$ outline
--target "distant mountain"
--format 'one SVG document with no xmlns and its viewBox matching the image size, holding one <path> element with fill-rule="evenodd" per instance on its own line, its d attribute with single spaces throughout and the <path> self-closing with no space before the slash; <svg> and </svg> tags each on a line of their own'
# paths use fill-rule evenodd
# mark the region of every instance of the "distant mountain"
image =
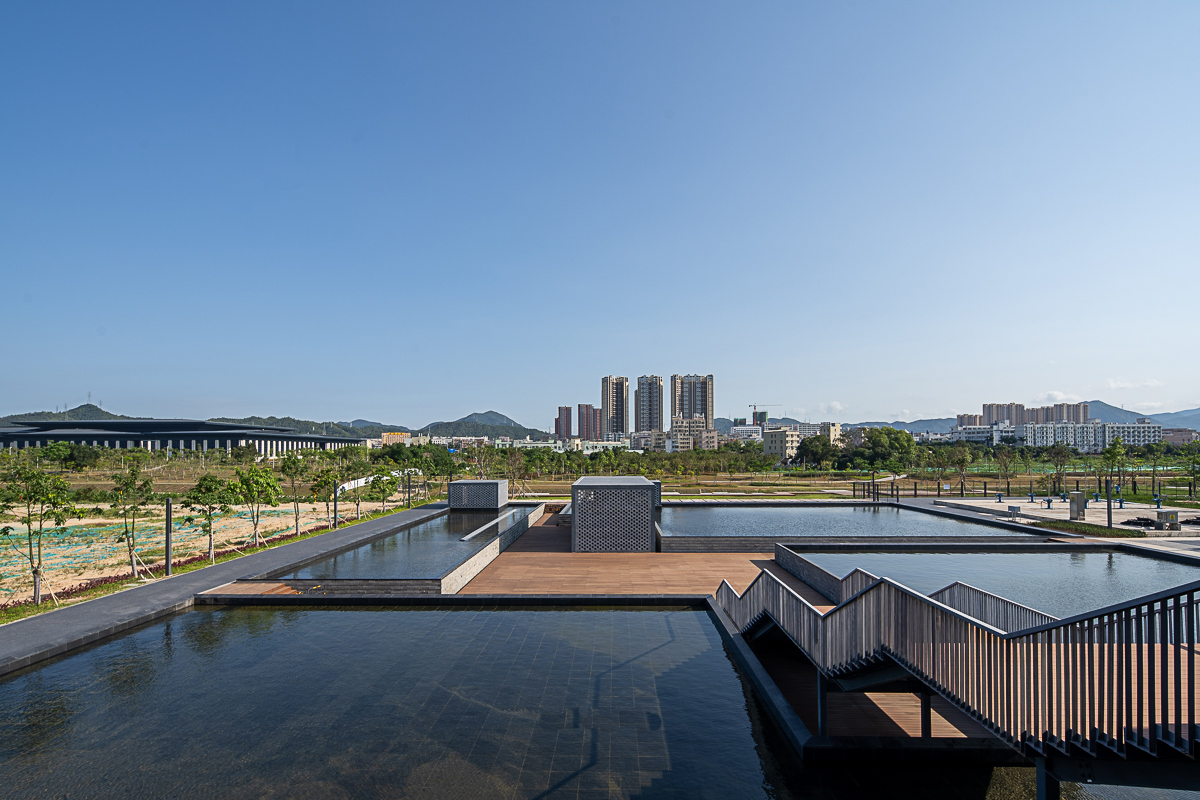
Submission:
<svg viewBox="0 0 1200 800">
<path fill-rule="evenodd" d="M 507 426 L 524 427 L 505 415 L 498 412 L 490 410 L 486 412 L 476 412 L 454 421 L 457 423 L 472 423 L 495 426 Z"/>
<path fill-rule="evenodd" d="M 514 439 L 523 439 L 528 436 L 535 440 L 543 440 L 548 438 L 549 434 L 545 431 L 528 428 L 514 424 L 493 425 L 460 420 L 459 421 L 434 424 L 420 431 L 433 436 L 445 436 L 449 437 L 460 436 L 486 436 L 492 439 L 500 437 L 506 437 Z"/>
<path fill-rule="evenodd" d="M 1178 428 L 1188 428 L 1200 430 L 1200 408 L 1188 410 L 1154 415 L 1154 419 L 1159 422 L 1165 427 Z"/>
<path fill-rule="evenodd" d="M 407 431 L 408 429 L 401 426 L 390 426 L 382 423 L 361 419 L 357 419 L 351 422 L 338 422 L 337 424 L 344 427 L 359 428 L 373 427 L 397 431 Z"/>
<path fill-rule="evenodd" d="M 1098 400 L 1088 401 L 1090 418 L 1099 419 L 1105 422 L 1134 422 L 1138 419 L 1148 417 L 1165 427 L 1178 428 L 1191 428 L 1196 429 L 1200 424 L 1200 408 L 1148 415 L 1147 413 L 1129 411 L 1115 407 Z"/>
<path fill-rule="evenodd" d="M 1144 413 L 1128 411 L 1097 400 L 1088 401 L 1090 419 L 1098 419 L 1104 422 L 1117 423 L 1134 423 L 1137 419 L 1151 416 Z"/>
<path fill-rule="evenodd" d="M 17 414 L 0 418 L 0 422 L 33 421 L 40 422 L 58 420 L 96 420 L 135 419 L 140 418 L 114 414 L 106 411 L 93 404 L 84 404 L 63 412 L 50 412 L 46 411 Z"/>
<path fill-rule="evenodd" d="M 931 419 L 921 419 L 910 422 L 897 421 L 887 422 L 874 421 L 851 423 L 843 423 L 843 429 L 859 427 L 889 427 L 900 430 L 904 430 L 914 433 L 928 432 L 937 433 L 947 433 L 958 421 L 954 418 L 933 418 Z"/>
</svg>

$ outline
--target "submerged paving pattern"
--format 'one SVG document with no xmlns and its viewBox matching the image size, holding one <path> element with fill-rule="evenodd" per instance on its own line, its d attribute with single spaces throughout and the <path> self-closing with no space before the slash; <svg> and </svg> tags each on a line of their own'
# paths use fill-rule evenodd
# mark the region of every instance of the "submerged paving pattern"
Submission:
<svg viewBox="0 0 1200 800">
<path fill-rule="evenodd" d="M 758 797 L 787 794 L 767 781 L 741 683 L 705 613 L 694 611 L 534 611 L 294 610 L 244 607 L 191 613 L 150 625 L 82 652 L 0 679 L 0 773 L 5 774 L 6 796 L 239 797 Z"/>
</svg>

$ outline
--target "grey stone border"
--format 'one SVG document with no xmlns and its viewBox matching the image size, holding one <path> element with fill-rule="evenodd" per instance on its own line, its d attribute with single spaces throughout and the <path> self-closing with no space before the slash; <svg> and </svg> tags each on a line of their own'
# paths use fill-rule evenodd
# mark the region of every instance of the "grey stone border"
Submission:
<svg viewBox="0 0 1200 800">
<path fill-rule="evenodd" d="M 352 549 L 364 542 L 423 522 L 446 512 L 444 504 L 431 504 L 360 523 L 355 523 L 252 554 L 45 612 L 0 626 L 0 676 L 46 659 L 55 657 L 157 619 L 192 607 L 196 594 L 257 575 L 295 568 L 287 555 L 304 552 L 304 557 L 294 558 L 296 563 L 313 561 L 312 549 L 318 549 L 317 561 L 331 552 Z"/>
</svg>

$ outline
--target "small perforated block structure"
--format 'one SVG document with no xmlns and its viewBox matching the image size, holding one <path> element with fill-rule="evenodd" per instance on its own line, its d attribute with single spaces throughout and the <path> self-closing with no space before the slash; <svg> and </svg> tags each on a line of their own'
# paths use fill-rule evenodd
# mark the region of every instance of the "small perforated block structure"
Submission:
<svg viewBox="0 0 1200 800">
<path fill-rule="evenodd" d="M 459 480 L 450 483 L 448 492 L 449 506 L 450 510 L 485 509 L 498 509 L 508 504 L 508 480 Z"/>
<path fill-rule="evenodd" d="M 577 552 L 651 552 L 655 551 L 654 518 L 655 486 L 644 477 L 583 477 L 572 485 L 572 551 Z"/>
</svg>

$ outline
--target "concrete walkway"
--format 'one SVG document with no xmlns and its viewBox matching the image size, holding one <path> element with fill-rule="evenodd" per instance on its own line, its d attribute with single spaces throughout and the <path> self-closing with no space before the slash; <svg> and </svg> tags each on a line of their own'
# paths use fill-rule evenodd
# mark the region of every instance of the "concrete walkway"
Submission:
<svg viewBox="0 0 1200 800">
<path fill-rule="evenodd" d="M 438 503 L 356 524 L 250 555 L 48 612 L 0 626 L 0 675 L 61 654 L 162 616 L 191 607 L 196 594 L 236 580 L 255 577 L 283 570 L 356 545 L 401 527 L 436 515 L 445 509 L 445 504 Z"/>
</svg>

